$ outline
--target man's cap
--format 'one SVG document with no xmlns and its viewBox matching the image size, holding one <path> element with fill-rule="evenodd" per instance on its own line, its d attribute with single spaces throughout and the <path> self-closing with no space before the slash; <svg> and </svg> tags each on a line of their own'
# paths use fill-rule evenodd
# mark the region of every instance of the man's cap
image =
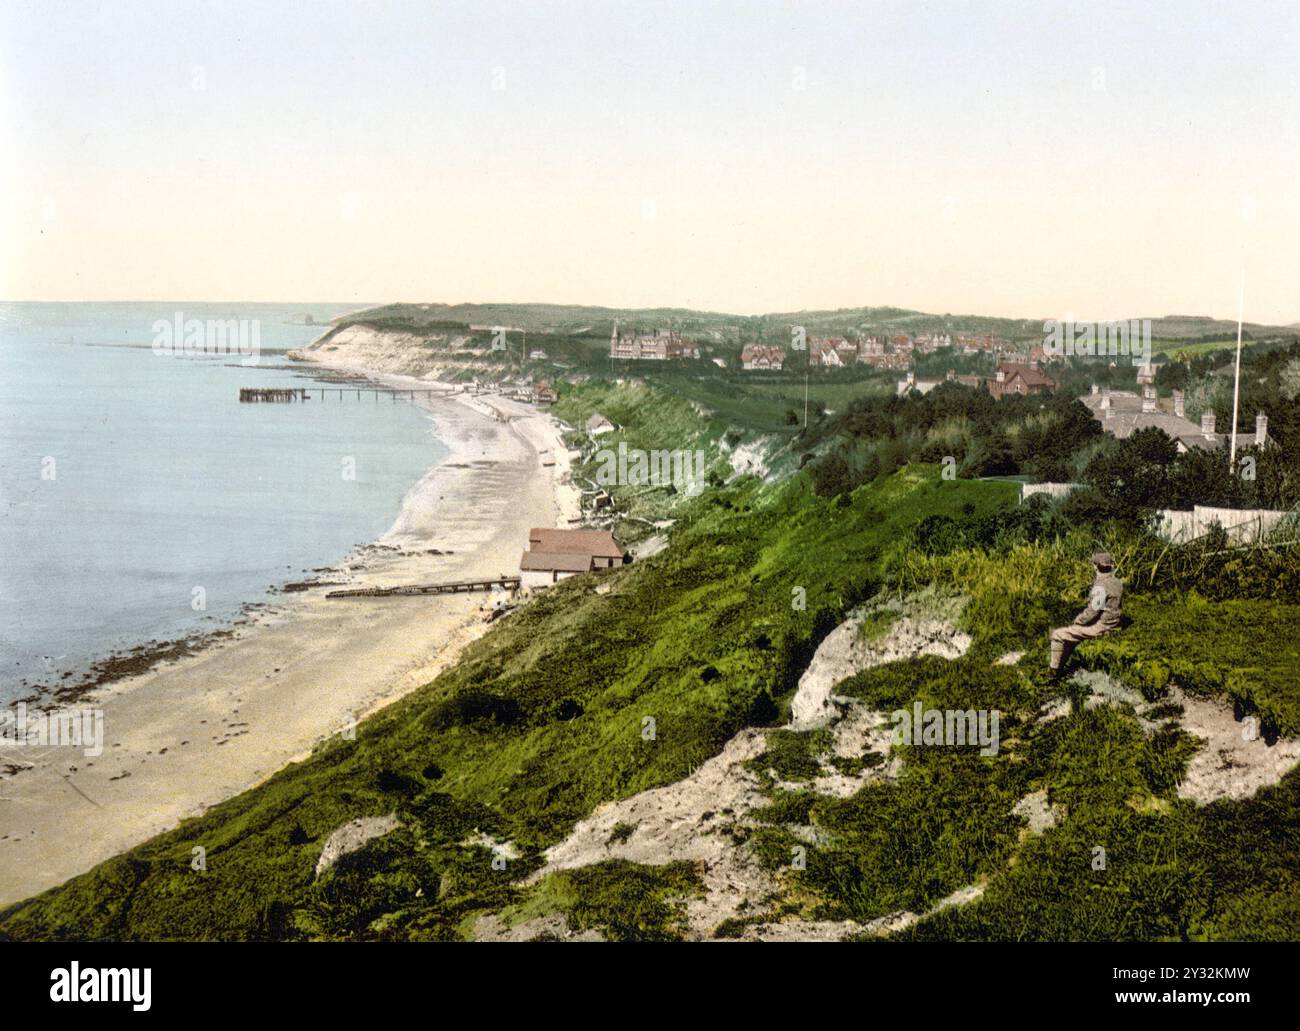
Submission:
<svg viewBox="0 0 1300 1031">
<path fill-rule="evenodd" d="M 1098 552 L 1091 555 L 1091 560 L 1094 565 L 1105 568 L 1113 568 L 1114 563 L 1111 555 L 1107 552 Z"/>
</svg>

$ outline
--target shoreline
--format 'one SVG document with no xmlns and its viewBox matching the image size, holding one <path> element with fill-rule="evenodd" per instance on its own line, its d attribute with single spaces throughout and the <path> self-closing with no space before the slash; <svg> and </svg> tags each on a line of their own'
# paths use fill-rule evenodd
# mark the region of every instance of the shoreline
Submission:
<svg viewBox="0 0 1300 1031">
<path fill-rule="evenodd" d="M 203 651 L 255 624 L 259 613 L 284 603 L 284 597 L 316 589 L 349 585 L 351 580 L 330 578 L 344 576 L 349 565 L 365 558 L 371 551 L 394 548 L 382 543 L 400 516 L 411 490 L 438 466 L 448 460 L 444 458 L 425 468 L 403 497 L 389 529 L 371 541 L 355 545 L 340 559 L 331 565 L 304 569 L 294 576 L 272 582 L 255 599 L 244 601 L 236 612 L 215 623 L 170 636 L 151 638 L 92 657 L 79 667 L 62 672 L 57 680 L 20 681 L 9 686 L 11 690 L 30 692 L 10 698 L 3 706 L 25 705 L 35 709 L 66 707 L 93 700 L 96 694 L 117 683 L 154 672 Z M 347 384 L 380 385 L 379 379 L 354 372 L 343 372 L 325 365 L 297 360 L 277 367 L 327 385 Z M 145 347 L 149 345 L 104 344 L 86 346 Z M 4 777 L 5 764 L 0 757 L 0 782 Z M 430 436 L 445 444 L 435 431 Z M 282 354 L 301 353 L 287 348 Z M 423 404 L 414 405 L 427 411 Z"/>
<path fill-rule="evenodd" d="M 9 905 L 53 886 L 256 785 L 322 742 L 433 679 L 486 631 L 490 594 L 327 600 L 323 589 L 285 590 L 194 650 L 139 673 L 89 688 L 72 705 L 103 710 L 103 754 L 90 758 L 79 747 L 0 746 L 0 770 L 13 758 L 24 768 L 0 778 L 0 905 Z M 531 525 L 562 526 L 578 515 L 577 490 L 565 484 L 568 462 L 560 432 L 549 415 L 500 397 L 456 395 L 414 401 L 434 418 L 434 435 L 448 450 L 407 492 L 387 532 L 312 579 L 385 586 L 496 575 L 516 568 Z M 365 369 L 313 354 L 303 370 L 361 376 L 386 386 L 456 386 Z"/>
</svg>

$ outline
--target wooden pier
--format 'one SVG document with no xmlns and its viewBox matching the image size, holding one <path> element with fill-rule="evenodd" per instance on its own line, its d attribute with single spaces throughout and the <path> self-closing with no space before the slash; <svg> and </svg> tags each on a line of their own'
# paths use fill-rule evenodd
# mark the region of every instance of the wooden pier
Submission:
<svg viewBox="0 0 1300 1031">
<path fill-rule="evenodd" d="M 327 395 L 336 395 L 339 401 L 347 399 L 361 400 L 364 396 L 378 402 L 381 396 L 389 396 L 395 403 L 399 398 L 413 401 L 418 397 L 448 397 L 464 392 L 460 389 L 427 388 L 401 389 L 369 385 L 356 387 L 337 386 L 333 387 L 281 388 L 239 388 L 239 399 L 240 403 L 263 402 L 276 402 L 280 403 L 312 400 L 314 395 L 319 395 L 318 400 L 324 401 Z"/>
<path fill-rule="evenodd" d="M 502 576 L 498 578 L 467 580 L 433 584 L 386 587 L 360 588 L 328 592 L 325 598 L 380 597 L 459 593 L 500 588 L 513 591 L 519 589 L 522 579 L 518 576 Z"/>
<path fill-rule="evenodd" d="M 239 402 L 244 403 L 286 403 L 301 400 L 307 400 L 306 391 L 300 388 L 241 388 L 239 392 Z"/>
</svg>

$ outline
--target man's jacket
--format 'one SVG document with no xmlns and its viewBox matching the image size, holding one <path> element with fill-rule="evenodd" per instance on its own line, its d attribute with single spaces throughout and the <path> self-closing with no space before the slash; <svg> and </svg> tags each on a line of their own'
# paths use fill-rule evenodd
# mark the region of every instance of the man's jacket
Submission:
<svg viewBox="0 0 1300 1031">
<path fill-rule="evenodd" d="M 1120 627 L 1122 613 L 1121 608 L 1122 583 L 1113 573 L 1098 573 L 1090 592 L 1089 605 L 1076 618 L 1075 625 L 1084 626 L 1094 625 L 1103 630 L 1110 630 Z"/>
</svg>

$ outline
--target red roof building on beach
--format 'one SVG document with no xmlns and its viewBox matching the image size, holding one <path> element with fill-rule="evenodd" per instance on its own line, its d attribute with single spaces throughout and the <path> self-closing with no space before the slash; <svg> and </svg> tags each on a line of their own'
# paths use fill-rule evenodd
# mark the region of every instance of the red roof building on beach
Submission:
<svg viewBox="0 0 1300 1031">
<path fill-rule="evenodd" d="M 610 532 L 602 530 L 532 528 L 529 532 L 530 549 L 554 553 L 583 554 L 604 558 L 623 559 L 624 552 Z"/>
<path fill-rule="evenodd" d="M 522 554 L 520 568 L 523 586 L 544 587 L 563 578 L 598 569 L 613 568 L 627 562 L 626 554 L 611 533 L 601 530 L 576 530 L 533 528 L 529 530 L 529 549 Z"/>
</svg>

